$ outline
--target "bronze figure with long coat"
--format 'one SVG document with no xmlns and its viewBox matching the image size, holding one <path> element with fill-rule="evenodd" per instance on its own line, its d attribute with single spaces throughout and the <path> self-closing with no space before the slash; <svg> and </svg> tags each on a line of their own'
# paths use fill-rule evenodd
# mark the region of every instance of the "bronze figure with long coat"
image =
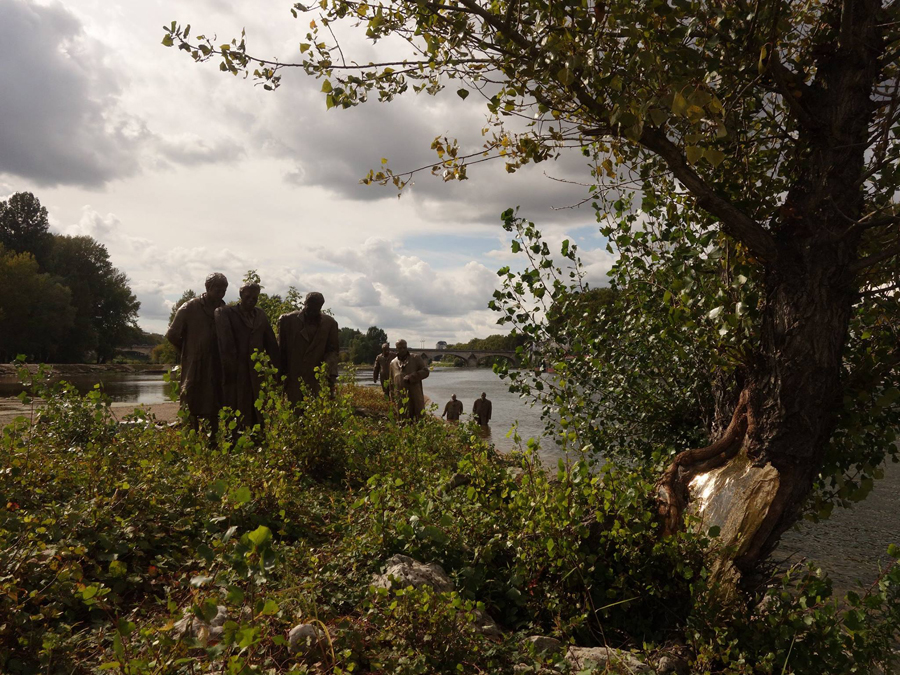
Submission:
<svg viewBox="0 0 900 675">
<path fill-rule="evenodd" d="M 282 315 L 279 320 L 279 330 L 278 341 L 280 348 L 281 372 L 286 377 L 285 390 L 289 400 L 294 403 L 300 402 L 302 395 L 301 381 L 313 395 L 318 395 L 320 387 L 315 374 L 315 368 L 324 364 L 327 368 L 329 385 L 333 393 L 336 384 L 339 353 L 338 325 L 334 318 L 320 312 L 325 301 L 321 293 L 313 292 L 307 295 L 303 310 Z"/>
<path fill-rule="evenodd" d="M 260 377 L 256 370 L 252 356 L 255 351 L 268 354 L 272 366 L 279 367 L 279 352 L 275 334 L 264 311 L 256 306 L 260 290 L 259 284 L 251 283 L 243 285 L 240 291 L 240 302 L 237 306 L 223 307 L 216 310 L 215 315 L 217 335 L 223 371 L 223 403 L 240 414 L 240 426 L 251 426 L 262 423 L 262 415 L 255 405 L 260 389 Z"/>
<path fill-rule="evenodd" d="M 486 397 L 486 393 L 483 392 L 480 398 L 475 401 L 472 409 L 473 415 L 478 424 L 485 426 L 489 424 L 492 414 L 492 402 Z"/>
<path fill-rule="evenodd" d="M 406 415 L 412 419 L 418 419 L 423 413 L 425 409 L 425 398 L 421 382 L 429 376 L 430 372 L 424 360 L 419 356 L 410 354 L 405 340 L 401 340 L 396 343 L 397 355 L 391 362 L 390 367 L 391 379 L 398 404 L 402 401 L 404 395 L 408 397 Z"/>
<path fill-rule="evenodd" d="M 390 364 L 395 355 L 390 352 L 389 343 L 382 344 L 382 351 L 376 358 L 373 371 L 373 382 L 377 383 L 380 377 L 383 392 L 386 398 L 391 398 L 391 387 Z"/>
<path fill-rule="evenodd" d="M 215 310 L 224 306 L 223 298 L 227 287 L 227 281 L 224 275 L 217 273 L 209 276 L 206 281 L 206 292 L 198 298 L 191 299 L 179 308 L 166 334 L 167 338 L 181 354 L 180 402 L 189 410 L 191 427 L 197 429 L 199 417 L 209 419 L 214 432 L 217 428 L 218 413 L 222 406 L 222 375 L 215 319 Z"/>
</svg>

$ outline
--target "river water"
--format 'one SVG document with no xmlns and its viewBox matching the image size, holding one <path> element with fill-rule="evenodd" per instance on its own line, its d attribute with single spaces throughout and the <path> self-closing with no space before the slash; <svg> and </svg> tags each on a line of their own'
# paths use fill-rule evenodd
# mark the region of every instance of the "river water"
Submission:
<svg viewBox="0 0 900 675">
<path fill-rule="evenodd" d="M 885 475 L 866 499 L 851 509 L 837 509 L 827 521 L 818 524 L 804 523 L 785 535 L 775 557 L 796 562 L 805 558 L 819 564 L 833 578 L 837 591 L 852 589 L 857 581 L 870 585 L 878 576 L 879 566 L 887 563 L 886 549 L 890 543 L 900 543 L 900 464 L 889 463 L 885 468 Z M 562 454 L 550 438 L 542 438 L 543 429 L 538 408 L 533 408 L 527 400 L 509 392 L 506 384 L 489 369 L 455 368 L 436 368 L 423 383 L 424 393 L 438 406 L 437 415 L 454 392 L 464 406 L 463 421 L 469 419 L 473 403 L 484 391 L 492 402 L 492 421 L 485 435 L 499 450 L 512 450 L 516 445 L 508 433 L 515 423 L 523 443 L 530 437 L 541 438 L 541 456 L 547 466 L 555 467 Z M 161 374 L 109 374 L 102 377 L 103 390 L 115 401 L 151 404 L 167 401 Z M 91 389 L 98 380 L 95 375 L 68 378 L 83 392 Z M 21 389 L 16 382 L 0 381 L 0 397 L 13 396 Z M 359 384 L 372 384 L 368 370 L 358 373 Z"/>
</svg>

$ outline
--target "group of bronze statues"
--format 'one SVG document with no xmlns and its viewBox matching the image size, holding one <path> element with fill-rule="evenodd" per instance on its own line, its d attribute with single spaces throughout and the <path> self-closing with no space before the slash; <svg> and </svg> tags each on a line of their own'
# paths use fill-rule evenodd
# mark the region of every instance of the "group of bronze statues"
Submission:
<svg viewBox="0 0 900 675">
<path fill-rule="evenodd" d="M 397 351 L 396 355 L 391 353 L 389 343 L 383 343 L 381 352 L 376 358 L 373 371 L 373 382 L 378 383 L 380 379 L 384 395 L 392 399 L 397 391 L 408 397 L 408 414 L 413 417 L 421 415 L 425 409 L 425 399 L 421 381 L 428 377 L 430 371 L 422 357 L 410 353 L 405 340 L 401 340 L 396 343 Z M 480 425 L 487 426 L 491 418 L 492 404 L 486 397 L 486 393 L 482 393 L 473 406 L 473 416 Z M 463 410 L 463 403 L 453 394 L 447 403 L 442 414 L 451 424 L 458 424 Z"/>
<path fill-rule="evenodd" d="M 255 404 L 259 395 L 261 379 L 252 358 L 255 351 L 267 354 L 271 363 L 283 377 L 285 394 L 292 403 L 300 402 L 305 392 L 318 396 L 320 387 L 315 368 L 323 366 L 332 394 L 336 385 L 339 354 L 338 325 L 334 318 L 322 312 L 325 297 L 319 292 L 308 292 L 302 309 L 279 317 L 277 339 L 265 312 L 257 307 L 260 291 L 259 283 L 245 283 L 240 289 L 240 302 L 230 307 L 223 301 L 228 285 L 226 277 L 219 272 L 207 276 L 204 294 L 187 302 L 178 309 L 165 336 L 181 354 L 180 402 L 188 411 L 191 427 L 198 431 L 200 419 L 208 421 L 214 439 L 220 410 L 228 406 L 238 414 L 238 422 L 241 427 L 262 424 L 261 415 Z M 411 354 L 404 339 L 396 343 L 396 356 L 385 343 L 375 365 L 375 381 L 380 376 L 387 395 L 396 394 L 397 403 L 406 400 L 405 414 L 415 419 L 425 411 L 425 399 L 421 383 L 430 373 L 423 358 Z"/>
<path fill-rule="evenodd" d="M 492 413 L 492 402 L 486 397 L 486 393 L 483 392 L 480 398 L 476 399 L 472 407 L 472 415 L 475 421 L 483 427 L 488 426 Z M 451 424 L 458 424 L 460 417 L 463 412 L 463 403 L 457 399 L 456 394 L 453 394 L 445 406 L 442 416 L 446 418 Z"/>
</svg>

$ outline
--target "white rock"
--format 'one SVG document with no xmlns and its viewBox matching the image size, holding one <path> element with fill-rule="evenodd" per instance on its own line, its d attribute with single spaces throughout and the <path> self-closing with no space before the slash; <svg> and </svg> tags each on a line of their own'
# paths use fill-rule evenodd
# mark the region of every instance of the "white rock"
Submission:
<svg viewBox="0 0 900 675">
<path fill-rule="evenodd" d="M 502 637 L 502 632 L 492 617 L 484 611 L 476 609 L 474 612 L 475 617 L 475 621 L 478 626 L 481 633 L 488 637 Z"/>
<path fill-rule="evenodd" d="M 585 648 L 581 647 L 570 647 L 567 652 L 566 659 L 573 667 L 580 669 L 593 669 L 605 673 L 619 673 L 623 674 L 652 673 L 652 669 L 645 663 L 629 652 L 612 648 L 604 647 Z"/>
<path fill-rule="evenodd" d="M 319 644 L 324 638 L 324 633 L 319 627 L 313 624 L 303 623 L 293 627 L 288 634 L 288 648 L 291 653 L 305 655 L 309 655 L 315 651 Z"/>
<path fill-rule="evenodd" d="M 439 592 L 449 592 L 454 590 L 453 583 L 441 566 L 435 563 L 424 564 L 404 555 L 396 554 L 387 561 L 385 570 L 383 574 L 373 576 L 372 585 L 383 588 L 392 588 L 392 583 L 396 583 L 403 588 L 410 586 L 417 588 L 428 586 Z M 391 577 L 395 578 L 395 582 L 391 582 Z"/>
<path fill-rule="evenodd" d="M 224 623 L 228 620 L 227 607 L 219 605 L 215 616 L 208 623 L 197 617 L 188 609 L 181 620 L 175 623 L 173 629 L 176 636 L 181 637 L 190 637 L 204 642 L 209 640 L 218 641 L 222 637 Z"/>
</svg>

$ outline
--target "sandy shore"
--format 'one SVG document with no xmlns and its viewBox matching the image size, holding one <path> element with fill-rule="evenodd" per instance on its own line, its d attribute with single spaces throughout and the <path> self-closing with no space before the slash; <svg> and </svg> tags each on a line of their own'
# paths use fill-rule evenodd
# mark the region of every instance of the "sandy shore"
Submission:
<svg viewBox="0 0 900 675">
<path fill-rule="evenodd" d="M 178 403 L 164 403 L 145 405 L 138 405 L 131 403 L 116 402 L 111 404 L 110 412 L 117 419 L 121 420 L 137 408 L 145 410 L 152 414 L 161 422 L 169 422 L 177 420 L 178 408 Z M 19 416 L 31 417 L 32 405 L 23 405 L 18 399 L 10 397 L 0 398 L 0 427 L 7 425 Z M 39 399 L 35 404 L 35 409 L 42 407 L 42 403 Z"/>
</svg>

